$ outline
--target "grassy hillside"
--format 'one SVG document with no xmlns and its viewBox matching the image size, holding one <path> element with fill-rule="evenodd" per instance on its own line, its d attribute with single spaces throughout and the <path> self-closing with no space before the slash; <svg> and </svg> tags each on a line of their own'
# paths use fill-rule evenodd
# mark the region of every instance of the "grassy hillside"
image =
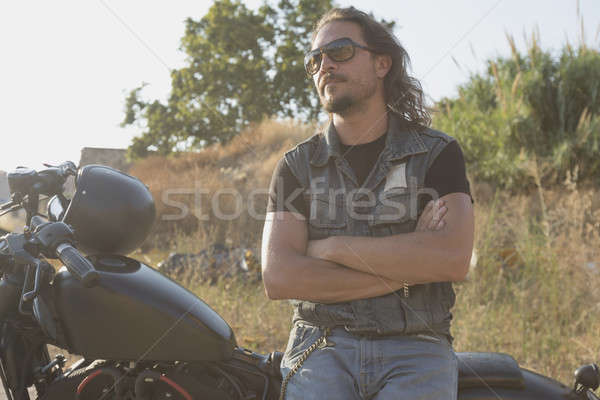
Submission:
<svg viewBox="0 0 600 400">
<path fill-rule="evenodd" d="M 571 384 L 573 370 L 581 364 L 600 360 L 600 322 L 597 318 L 600 298 L 600 189 L 591 187 L 577 187 L 573 182 L 553 187 L 538 186 L 529 193 L 511 195 L 492 186 L 471 180 L 475 200 L 476 228 L 475 244 L 477 259 L 466 282 L 456 284 L 457 298 L 453 331 L 457 351 L 496 351 L 510 353 L 524 366 Z M 214 243 L 260 248 L 263 221 L 248 215 L 249 196 L 255 193 L 255 209 L 263 214 L 266 203 L 266 191 L 275 164 L 284 151 L 311 134 L 314 128 L 297 124 L 268 121 L 242 133 L 225 146 L 214 146 L 202 152 L 185 154 L 170 158 L 149 158 L 136 163 L 130 171 L 150 186 L 157 204 L 159 219 L 153 237 L 137 257 L 155 264 L 171 251 L 198 251 Z M 282 350 L 286 344 L 292 310 L 287 302 L 270 301 L 265 296 L 260 283 L 221 280 L 216 286 L 194 282 L 188 286 L 229 321 L 235 331 L 240 344 L 258 351 Z M 238 217 L 228 220 L 219 219 L 211 213 L 210 197 L 226 188 L 238 190 L 242 198 L 243 210 Z M 223 195 L 216 200 L 221 209 L 231 215 L 236 208 L 233 196 Z M 178 218 L 182 206 L 173 206 L 175 201 L 186 205 L 190 212 Z"/>
</svg>

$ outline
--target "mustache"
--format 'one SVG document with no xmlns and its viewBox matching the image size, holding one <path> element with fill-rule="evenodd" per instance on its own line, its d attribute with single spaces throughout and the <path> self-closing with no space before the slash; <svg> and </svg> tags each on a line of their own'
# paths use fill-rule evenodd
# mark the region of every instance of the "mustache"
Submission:
<svg viewBox="0 0 600 400">
<path fill-rule="evenodd" d="M 336 82 L 344 82 L 346 79 L 343 75 L 330 72 L 322 76 L 321 81 L 319 86 L 321 93 L 324 89 L 324 87 L 327 83 Z"/>
</svg>

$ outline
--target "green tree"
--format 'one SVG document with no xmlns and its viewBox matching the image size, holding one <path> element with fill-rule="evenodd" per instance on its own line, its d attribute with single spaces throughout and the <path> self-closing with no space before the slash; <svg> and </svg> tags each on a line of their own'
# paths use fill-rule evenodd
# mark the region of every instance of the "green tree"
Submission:
<svg viewBox="0 0 600 400">
<path fill-rule="evenodd" d="M 198 21 L 188 18 L 186 22 L 185 34 L 181 41 L 181 48 L 187 55 L 187 66 L 171 72 L 172 89 L 166 105 L 157 101 L 145 102 L 139 98 L 142 86 L 131 91 L 126 101 L 126 114 L 122 125 L 129 125 L 138 120 L 145 122 L 145 131 L 141 137 L 135 138 L 130 150 L 133 156 L 143 156 L 150 150 L 155 150 L 162 154 L 170 153 L 183 144 L 188 147 L 228 139 L 250 122 L 259 120 L 273 112 L 275 102 L 272 95 L 272 83 L 268 76 L 269 63 L 265 56 L 265 50 L 273 46 L 274 30 L 265 21 L 269 9 L 265 7 L 255 13 L 239 1 L 223 0 L 215 2 L 206 15 Z"/>
<path fill-rule="evenodd" d="M 171 72 L 172 89 L 166 105 L 158 101 L 144 101 L 141 96 L 144 85 L 132 90 L 127 97 L 125 115 L 122 126 L 140 123 L 144 129 L 142 135 L 134 138 L 129 154 L 134 157 L 143 157 L 151 150 L 165 155 L 181 148 L 200 147 L 204 145 L 229 139 L 249 124 L 270 116 L 306 116 L 313 119 L 318 113 L 318 100 L 303 69 L 303 55 L 309 45 L 310 32 L 320 16 L 333 5 L 331 0 L 282 0 L 275 9 L 266 3 L 257 11 L 249 10 L 240 0 L 217 0 L 205 16 L 198 21 L 187 19 L 185 33 L 181 41 L 181 49 L 187 54 L 187 66 Z"/>
</svg>

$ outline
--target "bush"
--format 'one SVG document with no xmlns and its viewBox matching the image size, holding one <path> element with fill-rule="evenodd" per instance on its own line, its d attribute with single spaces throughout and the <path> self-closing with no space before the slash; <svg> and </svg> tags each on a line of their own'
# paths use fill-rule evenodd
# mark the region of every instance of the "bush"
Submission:
<svg viewBox="0 0 600 400">
<path fill-rule="evenodd" d="M 540 48 L 538 38 L 533 34 L 526 54 L 521 54 L 516 48 L 513 40 L 509 37 L 513 57 L 488 60 L 486 73 L 473 75 L 466 84 L 460 86 L 458 98 L 441 100 L 436 106 L 438 111 L 434 117 L 434 126 L 457 138 L 463 148 L 470 173 L 479 181 L 486 181 L 505 188 L 515 189 L 536 183 L 549 185 L 569 181 L 576 183 L 597 181 L 600 174 L 600 52 L 582 44 L 577 49 L 567 44 L 556 58 Z"/>
</svg>

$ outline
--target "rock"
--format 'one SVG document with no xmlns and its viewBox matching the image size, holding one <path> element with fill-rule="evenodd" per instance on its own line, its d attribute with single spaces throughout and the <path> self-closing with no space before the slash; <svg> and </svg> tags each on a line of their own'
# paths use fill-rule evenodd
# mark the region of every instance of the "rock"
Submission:
<svg viewBox="0 0 600 400">
<path fill-rule="evenodd" d="M 260 263 L 255 250 L 241 247 L 239 248 L 229 248 L 219 243 L 211 245 L 209 248 L 196 253 L 172 253 L 164 260 L 158 264 L 159 271 L 166 275 L 170 276 L 186 284 L 194 282 L 209 282 L 212 284 L 223 278 L 241 278 L 245 280 L 260 280 Z"/>
<path fill-rule="evenodd" d="M 169 256 L 158 264 L 158 269 L 162 272 L 166 274 L 178 274 L 182 269 L 190 267 L 199 262 L 201 255 L 199 254 L 173 253 L 170 253 Z"/>
</svg>

